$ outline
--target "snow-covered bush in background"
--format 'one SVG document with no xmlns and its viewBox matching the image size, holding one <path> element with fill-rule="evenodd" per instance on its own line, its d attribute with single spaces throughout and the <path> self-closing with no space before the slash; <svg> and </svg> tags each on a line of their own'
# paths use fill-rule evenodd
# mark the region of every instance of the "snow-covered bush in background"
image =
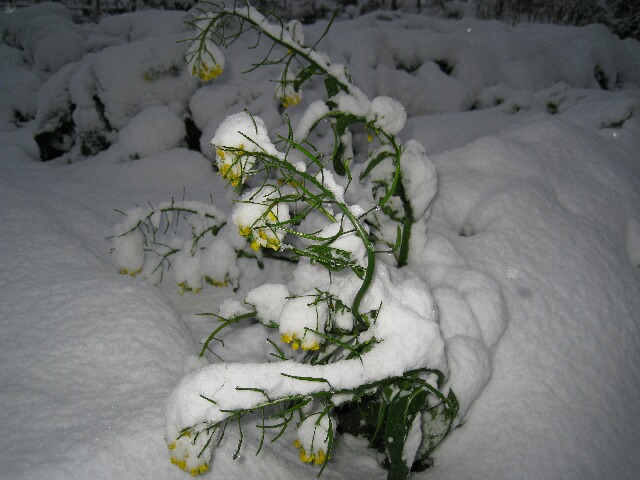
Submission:
<svg viewBox="0 0 640 480">
<path fill-rule="evenodd" d="M 539 0 L 535 2 L 516 0 L 475 0 L 474 2 L 477 16 L 481 18 L 496 18 L 513 24 L 525 21 L 530 22 L 551 23 L 563 25 L 586 25 L 596 23 L 604 24 L 614 33 L 622 38 L 632 37 L 640 40 L 640 17 L 637 0 L 565 0 L 561 2 L 553 0 Z"/>
<path fill-rule="evenodd" d="M 154 147 L 156 151 L 164 150 L 170 143 L 186 142 L 185 120 L 189 117 L 187 103 L 197 86 L 185 69 L 186 44 L 178 42 L 184 35 L 184 12 L 155 12 L 150 15 L 133 14 L 119 17 L 108 17 L 96 26 L 87 42 L 74 42 L 93 52 L 82 56 L 81 61 L 67 64 L 47 79 L 38 93 L 35 138 L 41 150 L 41 159 L 47 160 L 59 157 L 72 161 L 96 154 L 118 142 L 119 134 L 135 116 L 150 107 L 169 107 L 173 113 L 171 121 L 168 113 L 155 120 L 160 128 L 156 133 L 160 135 L 163 126 L 180 119 L 184 124 Z M 124 145 L 120 147 L 123 161 L 150 153 L 137 150 L 132 146 L 131 132 L 137 128 L 134 124 L 124 135 Z M 156 21 L 156 16 L 162 16 L 161 22 Z M 152 110 L 145 115 L 154 115 Z M 151 138 L 143 137 L 148 143 Z M 137 119 L 138 125 L 144 120 Z"/>
<path fill-rule="evenodd" d="M 119 143 L 123 158 L 135 159 L 155 155 L 178 146 L 185 136 L 186 132 L 184 120 L 177 115 L 168 106 L 153 106 L 145 109 L 132 118 L 126 126 L 119 131 Z"/>
</svg>

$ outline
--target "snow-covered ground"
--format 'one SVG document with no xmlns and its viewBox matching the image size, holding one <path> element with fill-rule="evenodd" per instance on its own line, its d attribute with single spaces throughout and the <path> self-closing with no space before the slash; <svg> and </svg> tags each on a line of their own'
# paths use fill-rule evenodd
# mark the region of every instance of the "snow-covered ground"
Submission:
<svg viewBox="0 0 640 480">
<path fill-rule="evenodd" d="M 640 44 L 634 40 L 621 41 L 599 26 L 579 28 L 444 19 L 376 12 L 358 19 L 337 22 L 318 48 L 349 67 L 355 84 L 371 96 L 388 95 L 404 103 L 409 117 L 401 138 L 421 140 L 438 170 L 438 189 L 425 235 L 415 232 L 410 267 L 425 281 L 437 303 L 442 334 L 449 342 L 451 369 L 460 372 L 456 393 L 471 403 L 463 423 L 434 453 L 434 466 L 412 478 L 455 479 L 633 479 L 640 470 L 640 248 Z M 224 74 L 206 86 L 189 76 L 184 64 L 187 45 L 176 41 L 190 36 L 184 13 L 150 11 L 103 19 L 99 24 L 74 25 L 63 6 L 46 4 L 0 16 L 0 354 L 0 477 L 10 479 L 173 479 L 187 476 L 169 463 L 164 436 L 165 403 L 212 328 L 211 320 L 196 313 L 216 311 L 224 298 L 243 299 L 250 288 L 287 277 L 289 266 L 273 261 L 261 272 L 250 260 L 240 260 L 239 292 L 207 286 L 201 293 L 180 295 L 169 277 L 157 286 L 118 273 L 108 238 L 121 217 L 116 211 L 176 199 L 209 201 L 230 212 L 232 195 L 211 168 L 213 134 L 223 118 L 246 108 L 273 129 L 283 128 L 273 90 L 277 68 L 241 74 L 263 51 L 245 49 L 252 41 L 240 41 L 227 52 Z M 255 457 L 260 434 L 247 425 L 241 458 L 233 461 L 234 431 L 214 454 L 210 478 L 314 478 L 318 469 L 299 463 L 291 438 L 268 445 Z M 341 435 L 322 478 L 384 478 L 386 474 L 362 439 Z M 264 343 L 248 325 L 228 333 L 221 354 L 228 361 L 259 361 L 264 358 Z M 200 152 L 187 149 L 185 117 L 201 130 Z M 35 136 L 55 146 L 55 160 L 42 164 Z M 326 23 L 305 27 L 307 39 L 318 38 Z M 318 88 L 305 92 L 304 103 L 320 98 Z M 304 106 L 289 109 L 294 124 Z"/>
</svg>

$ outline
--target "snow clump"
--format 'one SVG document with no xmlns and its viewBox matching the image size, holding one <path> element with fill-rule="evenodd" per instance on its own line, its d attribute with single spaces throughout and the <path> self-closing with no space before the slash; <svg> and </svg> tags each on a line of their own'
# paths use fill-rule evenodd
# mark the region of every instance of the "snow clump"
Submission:
<svg viewBox="0 0 640 480">
<path fill-rule="evenodd" d="M 131 119 L 127 126 L 120 131 L 119 138 L 119 143 L 122 156 L 126 159 L 136 159 L 156 155 L 179 145 L 186 135 L 185 122 L 167 106 L 154 106 L 144 110 Z"/>
<path fill-rule="evenodd" d="M 239 112 L 228 117 L 221 123 L 210 143 L 216 148 L 216 164 L 222 177 L 230 181 L 233 186 L 238 186 L 243 183 L 251 172 L 256 162 L 256 157 L 248 154 L 252 152 L 270 155 L 280 158 L 284 157 L 275 147 L 269 137 L 265 123 L 258 117 L 253 116 L 246 112 Z"/>
<path fill-rule="evenodd" d="M 232 217 L 233 222 L 238 228 L 240 235 L 248 239 L 252 249 L 256 251 L 262 247 L 279 250 L 286 233 L 280 225 L 289 220 L 289 208 L 287 204 L 278 202 L 279 192 L 274 186 L 266 186 L 256 188 L 248 192 L 236 203 Z"/>
</svg>

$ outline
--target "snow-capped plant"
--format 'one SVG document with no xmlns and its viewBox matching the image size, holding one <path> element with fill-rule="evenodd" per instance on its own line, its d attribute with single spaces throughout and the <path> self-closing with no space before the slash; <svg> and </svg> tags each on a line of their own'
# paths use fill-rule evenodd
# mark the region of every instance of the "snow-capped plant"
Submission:
<svg viewBox="0 0 640 480">
<path fill-rule="evenodd" d="M 212 41 L 223 47 L 228 47 L 244 34 L 250 31 L 258 32 L 259 38 L 273 42 L 266 57 L 253 67 L 277 64 L 282 65 L 281 75 L 276 81 L 276 96 L 284 109 L 302 102 L 303 87 L 318 79 L 322 79 L 327 98 L 310 104 L 294 129 L 293 137 L 300 145 L 312 140 L 312 136 L 328 124 L 334 141 L 332 150 L 328 156 L 334 175 L 351 177 L 350 165 L 355 164 L 353 146 L 353 128 L 358 126 L 366 131 L 370 146 L 366 161 L 354 166 L 360 182 L 367 184 L 372 191 L 371 205 L 377 207 L 369 213 L 366 220 L 375 242 L 391 249 L 399 266 L 407 265 L 412 227 L 421 216 L 414 211 L 413 198 L 406 193 L 406 185 L 413 172 L 402 170 L 401 156 L 404 149 L 397 136 L 404 126 L 407 114 L 402 105 L 394 99 L 383 96 L 370 99 L 352 83 L 350 74 L 344 65 L 332 63 L 326 55 L 314 48 L 328 32 L 331 21 L 322 36 L 311 46 L 306 46 L 301 23 L 294 19 L 286 24 L 276 17 L 267 18 L 246 3 L 239 2 L 230 8 L 211 3 L 193 23 L 196 32 L 189 55 L 193 58 L 215 58 L 219 64 L 224 65 L 224 58 L 218 48 L 208 49 Z M 223 177 L 229 175 L 233 185 L 237 187 L 241 183 L 237 177 L 248 165 L 235 163 L 233 169 L 225 158 L 225 152 L 218 149 L 218 166 Z M 242 138 L 234 148 L 251 146 Z M 423 197 L 429 204 L 434 193 L 429 190 Z M 245 161 L 251 163 L 248 156 Z"/>
<path fill-rule="evenodd" d="M 154 207 L 143 208 L 137 207 L 121 213 L 125 218 L 115 226 L 112 242 L 115 261 L 122 274 L 145 277 L 155 283 L 161 281 L 165 270 L 172 266 L 176 281 L 181 291 L 198 292 L 202 287 L 204 282 L 216 286 L 236 285 L 235 279 L 240 275 L 235 261 L 237 253 L 231 246 L 224 235 L 217 236 L 226 224 L 226 216 L 213 205 L 200 202 L 171 200 Z"/>
<path fill-rule="evenodd" d="M 324 466 L 329 461 L 340 418 L 356 418 L 341 429 L 365 437 L 388 458 L 389 479 L 406 479 L 413 464 L 424 462 L 453 426 L 459 409 L 454 392 L 442 390 L 448 371 L 435 305 L 426 285 L 407 269 L 399 269 L 408 263 L 412 225 L 426 213 L 436 190 L 436 171 L 415 139 L 403 146 L 397 137 L 406 122 L 406 112 L 397 100 L 383 96 L 370 99 L 353 84 L 345 66 L 333 63 L 313 46 L 306 46 L 301 23 L 268 19 L 246 3 L 228 8 L 214 4 L 193 22 L 197 32 L 188 56 L 190 73 L 206 82 L 219 74 L 226 60 L 214 42 L 225 48 L 251 29 L 274 43 L 258 66 L 280 63 L 283 67 L 275 93 L 284 109 L 302 102 L 302 86 L 321 77 L 328 97 L 311 103 L 294 127 L 285 116 L 286 133 L 272 139 L 263 120 L 246 111 L 231 115 L 220 124 L 211 142 L 215 150 L 217 171 L 238 194 L 228 225 L 219 213 L 193 203 L 163 205 L 159 208 L 127 211 L 125 222 L 117 226 L 114 247 L 121 272 L 148 276 L 171 265 L 182 290 L 198 291 L 204 281 L 218 285 L 232 280 L 228 262 L 215 273 L 204 265 L 224 225 L 246 239 L 247 251 L 231 250 L 240 255 L 275 256 L 296 263 L 290 283 L 261 285 L 245 295 L 245 306 L 224 304 L 216 318 L 221 322 L 202 345 L 200 358 L 209 353 L 218 357 L 213 344 L 222 330 L 250 318 L 263 325 L 265 338 L 274 350 L 268 362 L 250 365 L 216 362 L 185 377 L 169 400 L 166 436 L 173 463 L 195 475 L 208 471 L 214 448 L 219 445 L 230 422 L 241 427 L 244 416 L 257 416 L 264 439 L 269 431 L 276 431 L 275 441 L 291 426 L 298 433 L 294 443 L 303 462 Z M 313 144 L 322 125 L 328 125 L 333 144 L 324 150 Z M 354 155 L 354 134 L 368 137 L 369 151 L 361 160 Z M 191 217 L 190 232 L 173 227 L 172 210 Z M 397 261 L 392 266 L 379 262 L 377 253 L 392 253 Z M 351 193 L 355 174 L 365 195 Z M 158 242 L 158 233 L 174 232 L 168 238 Z M 286 52 L 280 56 L 276 53 L 281 46 Z"/>
<path fill-rule="evenodd" d="M 367 213 L 361 206 L 348 204 L 340 187 L 320 157 L 295 140 L 291 126 L 287 137 L 279 137 L 283 146 L 278 151 L 269 138 L 261 138 L 263 122 L 245 112 L 223 122 L 214 136 L 216 150 L 236 156 L 234 161 L 248 166 L 237 178 L 241 183 L 258 180 L 259 185 L 240 196 L 231 215 L 240 235 L 248 238 L 253 250 L 272 249 L 297 261 L 290 283 L 262 285 L 248 292 L 244 303 L 215 316 L 221 321 L 204 343 L 199 356 L 215 352 L 213 344 L 222 330 L 251 317 L 264 326 L 264 336 L 273 348 L 274 361 L 257 364 L 214 363 L 186 376 L 174 391 L 169 402 L 166 434 L 173 463 L 195 475 L 208 470 L 214 448 L 219 444 L 229 423 L 240 426 L 243 417 L 256 415 L 265 440 L 268 431 L 277 431 L 276 439 L 290 427 L 297 429 L 296 445 L 302 461 L 324 466 L 330 459 L 340 415 L 351 408 L 367 405 L 362 421 L 371 443 L 385 453 L 389 461 L 389 479 L 405 479 L 415 461 L 422 462 L 452 427 L 458 408 L 454 392 L 443 393 L 440 389 L 448 370 L 435 307 L 427 286 L 408 270 L 378 262 L 371 234 L 364 222 Z M 251 149 L 238 147 L 238 133 L 243 137 Z"/>
<path fill-rule="evenodd" d="M 263 121 L 245 111 L 230 116 L 221 123 L 212 140 L 218 173 L 239 193 L 230 220 L 258 258 L 267 251 L 296 263 L 290 283 L 262 285 L 246 294 L 245 306 L 224 304 L 215 316 L 221 322 L 204 343 L 199 357 L 214 352 L 214 342 L 222 330 L 249 318 L 263 324 L 265 338 L 273 348 L 271 361 L 252 365 L 216 363 L 189 374 L 174 391 L 169 402 L 166 433 L 173 463 L 195 475 L 208 471 L 214 448 L 219 445 L 230 422 L 241 428 L 237 453 L 242 445 L 241 419 L 257 415 L 263 443 L 269 431 L 276 431 L 276 440 L 291 426 L 298 433 L 294 443 L 302 461 L 324 466 L 330 460 L 340 417 L 357 417 L 358 429 L 344 430 L 367 436 L 372 444 L 387 456 L 390 479 L 406 479 L 413 464 L 423 462 L 454 425 L 458 409 L 455 393 L 441 391 L 448 369 L 434 303 L 425 284 L 407 269 L 397 269 L 407 263 L 412 224 L 425 213 L 435 193 L 435 173 L 419 142 L 411 141 L 404 148 L 396 137 L 405 125 L 406 113 L 400 103 L 386 96 L 370 99 L 353 84 L 345 66 L 333 64 L 325 54 L 305 45 L 301 23 L 293 21 L 286 25 L 277 18 L 270 20 L 246 3 L 228 8 L 214 4 L 193 23 L 198 31 L 189 54 L 190 73 L 206 81 L 224 67 L 224 58 L 212 41 L 225 48 L 250 29 L 273 42 L 268 56 L 257 65 L 283 64 L 275 94 L 285 108 L 302 102 L 302 85 L 322 77 L 328 99 L 311 103 L 294 128 L 286 117 L 286 133 L 273 142 Z M 118 228 L 116 252 L 135 269 L 143 268 L 140 226 L 157 233 L 157 212 L 127 214 L 128 222 Z M 354 159 L 352 126 L 360 123 L 373 145 L 363 163 Z M 364 208 L 347 200 L 354 170 L 372 193 Z M 328 155 L 312 144 L 313 134 L 327 122 L 335 142 Z M 171 244 L 160 252 L 158 266 L 176 251 L 175 266 L 189 245 L 179 250 Z M 195 259 L 201 250 L 202 231 L 193 230 L 190 256 Z M 378 262 L 379 245 L 396 256 L 397 266 Z M 185 289 L 197 290 L 198 276 L 184 281 Z M 401 161 L 410 165 L 413 179 L 404 178 Z M 277 47 L 283 47 L 287 52 L 273 60 Z"/>
</svg>

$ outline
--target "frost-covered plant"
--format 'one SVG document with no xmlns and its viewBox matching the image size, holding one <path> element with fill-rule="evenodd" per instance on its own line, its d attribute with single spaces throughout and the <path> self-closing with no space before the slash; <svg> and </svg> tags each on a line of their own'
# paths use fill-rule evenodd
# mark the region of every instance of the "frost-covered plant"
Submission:
<svg viewBox="0 0 640 480">
<path fill-rule="evenodd" d="M 221 322 L 204 343 L 199 356 L 214 352 L 213 342 L 223 329 L 249 318 L 259 321 L 272 348 L 272 361 L 253 365 L 218 363 L 201 368 L 183 379 L 170 398 L 166 434 L 173 463 L 195 475 L 207 470 L 215 447 L 219 445 L 230 422 L 240 429 L 238 453 L 242 443 L 242 418 L 256 415 L 263 432 L 260 449 L 268 431 L 276 431 L 275 440 L 291 427 L 296 429 L 295 445 L 302 461 L 324 466 L 330 458 L 340 417 L 347 412 L 359 418 L 362 433 L 387 456 L 390 479 L 405 479 L 414 463 L 423 461 L 452 428 L 458 408 L 454 392 L 440 392 L 448 370 L 434 304 L 425 284 L 409 271 L 377 262 L 376 249 L 381 243 L 396 255 L 398 267 L 407 264 L 412 223 L 426 211 L 435 191 L 434 178 L 422 146 L 414 140 L 402 146 L 396 136 L 403 128 L 407 116 L 402 105 L 387 96 L 370 99 L 352 83 L 345 66 L 334 64 L 313 46 L 305 46 L 300 22 L 272 22 L 247 4 L 227 8 L 214 5 L 193 23 L 199 31 L 190 50 L 192 74 L 207 80 L 197 62 L 207 58 L 221 66 L 225 64 L 220 50 L 211 47 L 211 39 L 226 47 L 249 29 L 274 42 L 267 56 L 259 65 L 282 64 L 283 68 L 275 93 L 285 108 L 302 102 L 302 85 L 316 77 L 323 78 L 328 99 L 310 104 L 295 128 L 286 120 L 287 133 L 273 143 L 263 121 L 247 112 L 235 113 L 222 122 L 212 139 L 218 172 L 240 194 L 230 217 L 238 233 L 258 255 L 267 250 L 296 262 L 291 283 L 262 285 L 248 292 L 244 304 L 225 304 L 217 318 Z M 363 165 L 354 161 L 352 125 L 362 124 L 371 141 L 377 140 Z M 345 196 L 352 181 L 352 168 L 359 171 L 360 182 L 368 184 L 372 195 L 369 208 L 348 202 Z M 312 134 L 327 119 L 335 142 L 328 156 L 311 143 Z M 403 162 L 411 166 L 413 179 L 403 178 Z M 274 59 L 276 46 L 285 47 L 286 53 Z M 427 195 L 410 196 L 426 185 Z"/>
<path fill-rule="evenodd" d="M 230 421 L 241 429 L 243 417 L 256 415 L 265 440 L 268 431 L 277 431 L 276 439 L 290 427 L 297 429 L 295 443 L 302 461 L 324 466 L 330 458 L 340 415 L 345 409 L 363 406 L 376 415 L 363 415 L 361 419 L 370 429 L 364 433 L 389 459 L 389 479 L 405 479 L 415 461 L 422 462 L 449 431 L 457 414 L 457 402 L 452 390 L 445 396 L 440 390 L 448 370 L 434 304 L 425 284 L 409 271 L 378 262 L 369 228 L 364 222 L 367 211 L 345 201 L 345 192 L 323 162 L 321 156 L 296 141 L 291 126 L 279 150 L 263 132 L 263 122 L 244 111 L 225 119 L 214 136 L 216 149 L 242 167 L 241 174 L 229 179 L 230 183 L 258 180 L 258 185 L 242 194 L 236 203 L 231 217 L 240 235 L 249 239 L 253 250 L 272 249 L 297 261 L 290 284 L 264 284 L 248 292 L 244 304 L 227 304 L 217 316 L 221 323 L 204 342 L 200 356 L 214 351 L 213 342 L 225 328 L 252 317 L 263 325 L 265 337 L 273 348 L 273 361 L 259 364 L 215 363 L 189 374 L 174 391 L 169 402 L 166 434 L 173 463 L 195 475 L 208 470 L 214 447 L 218 446 Z"/>
<path fill-rule="evenodd" d="M 161 281 L 165 270 L 172 266 L 175 278 L 182 292 L 187 291 L 198 292 L 202 287 L 202 281 L 217 286 L 234 285 L 234 281 L 239 275 L 235 261 L 237 253 L 223 235 L 217 236 L 226 224 L 226 216 L 213 205 L 200 202 L 176 201 L 172 199 L 157 206 L 139 207 L 121 213 L 125 218 L 115 226 L 112 242 L 115 262 L 121 273 L 146 278 L 154 283 Z"/>
<path fill-rule="evenodd" d="M 208 59 L 224 67 L 224 56 L 213 42 L 227 48 L 246 32 L 254 31 L 272 44 L 266 57 L 252 68 L 270 65 L 281 65 L 282 69 L 277 82 L 276 95 L 284 109 L 302 102 L 303 86 L 321 78 L 328 98 L 310 103 L 293 132 L 293 138 L 300 144 L 310 141 L 327 119 L 332 133 L 333 145 L 329 156 L 333 172 L 339 176 L 350 174 L 349 164 L 355 164 L 353 145 L 354 126 L 364 127 L 370 144 L 366 160 L 354 166 L 353 171 L 372 191 L 371 203 L 377 207 L 369 212 L 366 219 L 375 242 L 391 250 L 396 258 L 398 266 L 407 265 L 412 227 L 425 211 L 413 205 L 413 199 L 408 190 L 413 165 L 423 160 L 427 162 L 423 152 L 418 161 L 402 161 L 403 152 L 408 155 L 396 135 L 404 128 L 406 113 L 402 105 L 394 99 L 383 96 L 370 99 L 352 83 L 351 77 L 345 65 L 332 63 L 326 55 L 315 48 L 318 43 L 328 32 L 331 22 L 320 39 L 311 46 L 306 45 L 301 23 L 295 20 L 285 24 L 277 17 L 266 18 L 248 4 L 242 3 L 229 8 L 212 3 L 193 23 L 197 33 L 189 50 L 191 62 Z M 221 174 L 236 186 L 241 183 L 239 177 L 247 165 L 225 158 L 225 153 L 219 149 L 217 163 Z M 428 204 L 436 190 L 422 186 Z M 245 139 L 240 138 L 235 148 L 252 148 Z M 202 75 L 194 68 L 194 74 L 204 79 Z M 252 162 L 249 156 L 244 162 Z M 282 47 L 283 53 L 276 47 Z"/>
<path fill-rule="evenodd" d="M 302 461 L 324 466 L 329 461 L 338 429 L 367 437 L 388 459 L 389 479 L 406 479 L 413 464 L 427 463 L 428 455 L 452 429 L 459 409 L 454 392 L 441 390 L 448 371 L 435 305 L 426 285 L 408 269 L 399 269 L 408 263 L 412 225 L 426 213 L 435 192 L 435 171 L 420 143 L 412 139 L 403 146 L 397 137 L 407 118 L 401 103 L 383 96 L 370 99 L 352 83 L 348 71 L 311 46 L 306 46 L 301 23 L 268 19 L 246 3 L 229 8 L 213 5 L 193 22 L 197 31 L 188 55 L 190 73 L 206 82 L 221 73 L 225 61 L 216 44 L 226 47 L 250 29 L 273 42 L 266 57 L 258 65 L 282 65 L 275 93 L 284 109 L 302 102 L 302 86 L 321 78 L 328 98 L 311 103 L 294 127 L 285 116 L 286 132 L 273 141 L 263 120 L 245 111 L 229 116 L 219 126 L 212 140 L 218 173 L 238 194 L 229 223 L 220 213 L 201 206 L 172 202 L 155 209 L 133 209 L 116 229 L 114 249 L 123 274 L 141 271 L 146 277 L 171 265 L 183 290 L 199 290 L 203 280 L 215 284 L 233 277 L 226 265 L 216 273 L 201 265 L 216 242 L 231 239 L 219 234 L 222 228 L 246 240 L 246 250 L 232 252 L 261 259 L 266 253 L 295 263 L 290 282 L 260 285 L 247 293 L 244 304 L 226 301 L 215 316 L 220 323 L 203 344 L 199 357 L 218 356 L 214 345 L 221 331 L 250 318 L 259 323 L 272 350 L 269 362 L 254 364 L 214 363 L 187 375 L 174 391 L 169 402 L 166 432 L 172 463 L 195 475 L 208 471 L 214 448 L 221 444 L 228 424 L 237 424 L 240 433 L 236 456 L 242 444 L 242 422 L 247 416 L 256 418 L 263 433 L 259 449 L 271 431 L 276 441 L 292 427 L 296 432 L 294 444 Z M 354 135 L 367 135 L 370 148 L 362 161 L 354 155 Z M 334 143 L 323 149 L 315 145 L 321 125 L 328 125 Z M 187 230 L 174 228 L 172 209 L 178 209 L 180 218 L 192 216 Z M 383 264 L 377 257 L 379 252 L 394 253 L 395 265 Z M 359 192 L 371 192 L 364 197 L 350 193 L 356 176 L 359 180 Z M 286 51 L 277 57 L 278 47 Z"/>
</svg>

